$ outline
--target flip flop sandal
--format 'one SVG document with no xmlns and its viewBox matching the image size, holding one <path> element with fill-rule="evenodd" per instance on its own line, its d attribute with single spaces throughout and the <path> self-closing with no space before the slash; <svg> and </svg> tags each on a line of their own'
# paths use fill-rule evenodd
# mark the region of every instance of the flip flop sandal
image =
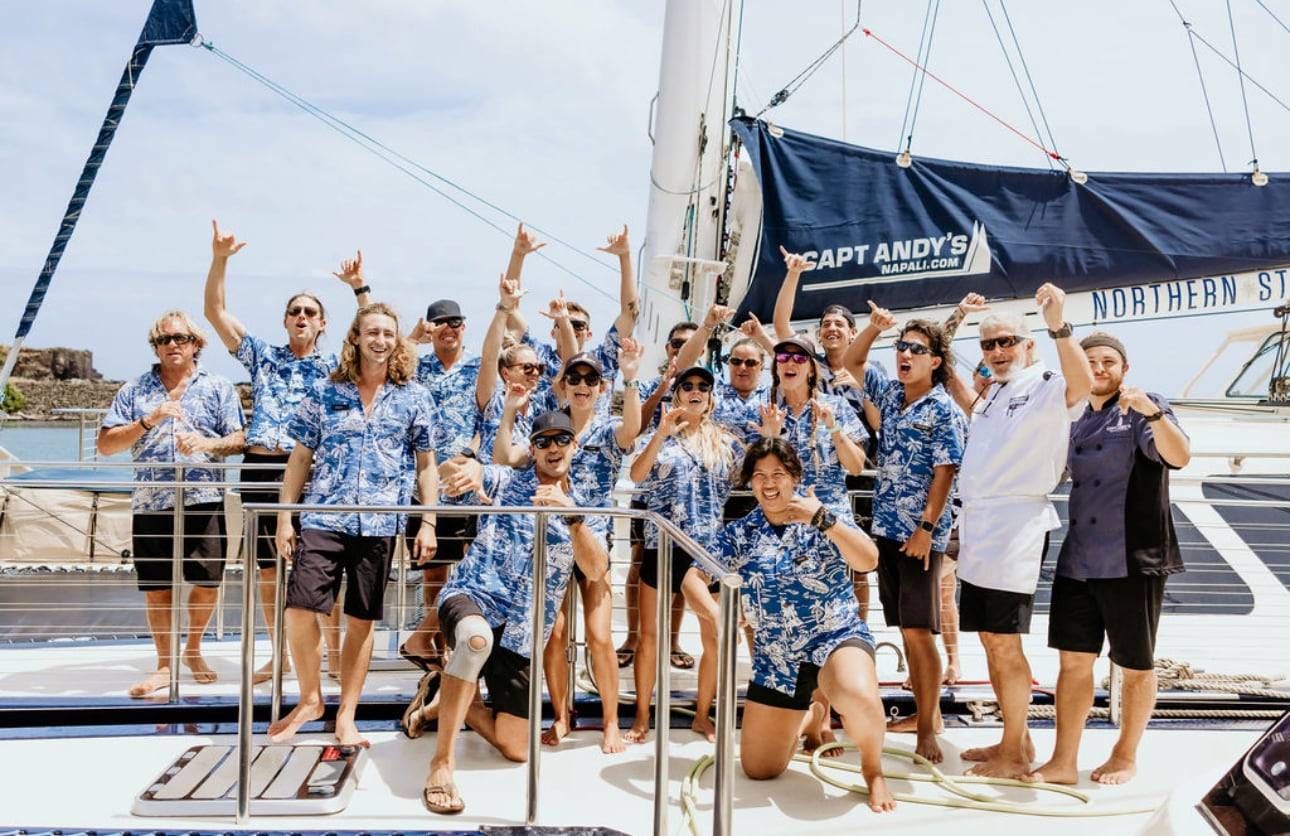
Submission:
<svg viewBox="0 0 1290 836">
<path fill-rule="evenodd" d="M 635 649 L 618 649 L 616 651 L 618 668 L 625 668 L 629 667 L 633 664 L 636 651 Z"/>
<path fill-rule="evenodd" d="M 439 660 L 433 657 L 424 657 L 412 654 L 406 648 L 406 642 L 398 648 L 398 652 L 401 657 L 416 667 L 428 673 L 432 670 L 438 670 Z"/>
<path fill-rule="evenodd" d="M 424 707 L 433 700 L 437 694 L 440 684 L 438 671 L 430 671 L 424 675 L 418 684 L 417 691 L 402 717 L 401 722 L 401 730 L 409 739 L 417 739 L 423 734 L 424 726 L 422 715 Z"/>
<path fill-rule="evenodd" d="M 444 785 L 427 786 L 423 790 L 423 803 L 427 810 L 433 813 L 449 815 L 460 814 L 465 808 L 464 800 L 462 800 L 454 783 Z M 436 804 L 429 799 L 432 794 L 442 794 L 450 796 L 453 800 L 448 804 Z"/>
<path fill-rule="evenodd" d="M 695 663 L 694 657 L 683 651 L 673 651 L 670 655 L 670 664 L 674 667 L 681 669 L 690 669 L 694 667 Z"/>
</svg>

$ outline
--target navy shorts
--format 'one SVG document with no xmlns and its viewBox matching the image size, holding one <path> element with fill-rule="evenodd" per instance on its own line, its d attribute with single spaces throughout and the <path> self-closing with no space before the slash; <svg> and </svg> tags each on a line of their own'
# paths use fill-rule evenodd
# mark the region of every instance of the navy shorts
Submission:
<svg viewBox="0 0 1290 836">
<path fill-rule="evenodd" d="M 818 688 L 818 678 L 820 667 L 810 662 L 801 662 L 799 666 L 799 672 L 793 695 L 785 694 L 752 681 L 748 684 L 746 695 L 746 701 L 784 709 L 804 711 L 811 706 L 813 692 Z M 876 652 L 874 646 L 858 638 L 853 638 L 842 641 L 833 652 L 842 647 L 858 647 L 874 658 Z"/>
<path fill-rule="evenodd" d="M 927 629 L 940 634 L 940 593 L 942 552 L 930 551 L 928 569 L 924 569 L 922 560 L 909 557 L 900 551 L 902 542 L 878 536 L 875 540 L 879 550 L 878 576 L 879 594 L 887 625 L 910 629 Z"/>
<path fill-rule="evenodd" d="M 1100 654 L 1104 636 L 1109 646 L 1109 658 L 1124 669 L 1147 671 L 1154 668 L 1155 645 L 1167 575 L 1132 575 L 1124 578 L 1076 580 L 1058 575 L 1053 581 L 1049 623 L 1049 646 L 1060 651 Z"/>
<path fill-rule="evenodd" d="M 493 648 L 480 673 L 487 687 L 490 703 L 495 713 L 502 713 L 525 719 L 529 717 L 530 660 L 501 646 L 504 625 L 493 628 Z M 441 628 L 450 646 L 455 648 L 457 625 L 465 618 L 471 616 L 484 617 L 482 611 L 476 602 L 466 594 L 455 594 L 444 600 L 438 611 Z"/>
<path fill-rule="evenodd" d="M 300 534 L 287 589 L 287 607 L 328 614 L 333 610 L 343 579 L 348 578 L 344 601 L 344 614 L 367 621 L 378 621 L 383 615 L 384 593 L 390 571 L 395 542 L 394 536 L 367 537 L 320 529 L 304 529 Z"/>
<path fill-rule="evenodd" d="M 224 542 L 226 527 L 223 502 L 184 506 L 183 580 L 198 587 L 215 588 L 221 584 L 225 566 Z M 173 509 L 154 512 L 136 512 L 132 518 L 132 546 L 138 589 L 146 592 L 172 589 L 173 573 L 174 520 Z"/>
<path fill-rule="evenodd" d="M 998 634 L 1028 634 L 1034 607 L 1034 595 L 979 587 L 960 579 L 960 629 L 965 632 L 986 632 Z"/>
</svg>

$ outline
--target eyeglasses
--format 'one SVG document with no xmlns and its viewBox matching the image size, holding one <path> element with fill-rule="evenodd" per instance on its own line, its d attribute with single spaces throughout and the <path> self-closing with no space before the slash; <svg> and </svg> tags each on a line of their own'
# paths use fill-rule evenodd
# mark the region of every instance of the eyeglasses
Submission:
<svg viewBox="0 0 1290 836">
<path fill-rule="evenodd" d="M 673 338 L 668 341 L 668 343 L 673 350 L 680 350 L 686 343 L 688 339 L 682 338 Z"/>
<path fill-rule="evenodd" d="M 527 363 L 517 363 L 509 365 L 508 368 L 520 368 L 525 375 L 541 374 L 545 373 L 547 367 L 545 363 Z"/>
<path fill-rule="evenodd" d="M 571 327 L 576 331 L 586 331 L 589 326 L 589 322 L 577 320 L 570 320 Z"/>
<path fill-rule="evenodd" d="M 162 334 L 152 339 L 151 342 L 154 346 L 161 345 L 168 345 L 172 343 L 180 345 L 184 345 L 197 342 L 197 338 L 189 334 Z"/>
<path fill-rule="evenodd" d="M 810 359 L 807 355 L 798 353 L 786 352 L 776 353 L 775 358 L 778 363 L 790 363 L 803 364 L 807 363 Z"/>
<path fill-rule="evenodd" d="M 1030 338 L 1014 335 L 1010 335 L 988 339 L 981 339 L 980 344 L 983 352 L 988 352 L 994 350 L 997 345 L 999 348 L 1008 349 L 1016 345 L 1029 339 Z"/>
<path fill-rule="evenodd" d="M 568 433 L 561 432 L 553 435 L 545 435 L 532 440 L 532 444 L 536 449 L 543 450 L 548 449 L 554 443 L 557 447 L 562 448 L 568 447 L 575 437 Z"/>
<path fill-rule="evenodd" d="M 588 386 L 594 387 L 600 384 L 602 379 L 600 374 L 593 371 L 582 373 L 571 371 L 564 374 L 564 379 L 567 384 L 576 386 L 581 384 L 585 381 Z"/>
<path fill-rule="evenodd" d="M 915 355 L 926 355 L 932 353 L 929 346 L 915 342 L 900 340 L 895 345 L 896 352 L 908 352 Z"/>
<path fill-rule="evenodd" d="M 464 323 L 464 317 L 448 317 L 443 319 L 433 320 L 433 324 L 440 325 L 452 329 L 460 328 Z"/>
<path fill-rule="evenodd" d="M 745 366 L 751 368 L 755 368 L 761 364 L 761 360 L 756 358 L 745 358 L 729 357 L 728 361 L 730 365 L 736 367 Z"/>
<path fill-rule="evenodd" d="M 287 309 L 286 316 L 297 316 L 303 313 L 307 317 L 311 318 L 319 315 L 319 308 L 299 305 Z"/>
<path fill-rule="evenodd" d="M 688 380 L 680 384 L 681 391 L 690 392 L 697 388 L 699 392 L 704 393 L 710 392 L 712 387 L 709 383 L 701 381 L 692 381 Z"/>
</svg>

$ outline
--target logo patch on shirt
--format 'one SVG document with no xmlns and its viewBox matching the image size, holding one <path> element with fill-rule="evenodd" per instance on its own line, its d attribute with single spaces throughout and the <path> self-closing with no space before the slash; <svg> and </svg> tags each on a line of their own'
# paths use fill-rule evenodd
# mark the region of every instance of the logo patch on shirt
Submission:
<svg viewBox="0 0 1290 836">
<path fill-rule="evenodd" d="M 914 423 L 913 428 L 924 433 L 928 433 L 932 431 L 933 426 L 929 424 Z"/>
<path fill-rule="evenodd" d="M 330 412 L 341 412 L 348 411 L 353 408 L 350 404 L 342 403 L 333 403 L 328 406 Z"/>
<path fill-rule="evenodd" d="M 1028 394 L 1015 397 L 1009 399 L 1007 411 L 1008 416 L 1012 415 L 1014 411 L 1028 403 L 1029 398 Z"/>
</svg>

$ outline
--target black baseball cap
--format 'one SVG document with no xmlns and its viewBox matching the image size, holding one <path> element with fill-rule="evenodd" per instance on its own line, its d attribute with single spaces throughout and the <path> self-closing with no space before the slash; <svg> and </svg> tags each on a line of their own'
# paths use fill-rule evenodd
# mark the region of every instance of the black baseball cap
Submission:
<svg viewBox="0 0 1290 836">
<path fill-rule="evenodd" d="M 711 385 L 715 384 L 715 379 L 713 373 L 705 367 L 697 365 L 688 368 L 684 370 L 676 376 L 675 380 L 679 383 L 689 377 L 697 376 L 703 378 Z"/>
<path fill-rule="evenodd" d="M 575 435 L 574 430 L 570 416 L 562 410 L 550 410 L 535 417 L 528 439 L 532 440 L 544 434 L 555 432 L 562 432 Z"/>
<path fill-rule="evenodd" d="M 430 304 L 427 309 L 426 316 L 426 320 L 432 322 L 442 319 L 457 317 L 458 318 L 464 318 L 459 305 L 456 301 L 447 299 L 441 299 Z"/>
</svg>

